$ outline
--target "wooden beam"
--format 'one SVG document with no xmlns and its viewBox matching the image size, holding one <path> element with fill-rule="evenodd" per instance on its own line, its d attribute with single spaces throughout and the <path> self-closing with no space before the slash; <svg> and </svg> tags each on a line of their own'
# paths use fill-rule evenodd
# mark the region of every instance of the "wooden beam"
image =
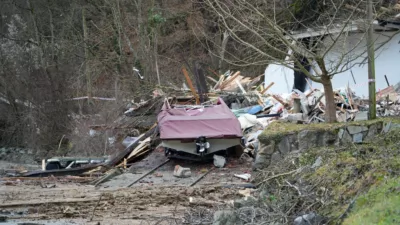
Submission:
<svg viewBox="0 0 400 225">
<path fill-rule="evenodd" d="M 213 78 L 209 76 L 207 76 L 208 79 L 216 83 L 218 83 L 218 81 Z"/>
<path fill-rule="evenodd" d="M 210 68 L 208 68 L 209 71 L 213 73 L 216 77 L 220 77 L 220 75 L 216 72 Z"/>
<path fill-rule="evenodd" d="M 271 82 L 265 89 L 260 92 L 261 95 L 265 95 L 263 94 L 274 85 L 274 82 Z"/>
<path fill-rule="evenodd" d="M 216 85 L 215 85 L 213 89 L 215 90 L 215 89 L 219 88 L 219 87 L 223 81 L 224 81 L 225 77 L 224 75 L 221 75 L 219 80 Z"/>
<path fill-rule="evenodd" d="M 182 71 L 185 77 L 191 91 L 196 100 L 196 104 L 200 104 L 200 100 L 198 95 L 197 94 L 196 90 L 195 90 L 192 82 L 186 69 L 184 68 L 186 67 L 182 67 Z"/>
<path fill-rule="evenodd" d="M 233 81 L 240 75 L 240 71 L 238 71 L 226 81 L 221 84 L 220 88 L 222 89 L 227 86 Z"/>
</svg>

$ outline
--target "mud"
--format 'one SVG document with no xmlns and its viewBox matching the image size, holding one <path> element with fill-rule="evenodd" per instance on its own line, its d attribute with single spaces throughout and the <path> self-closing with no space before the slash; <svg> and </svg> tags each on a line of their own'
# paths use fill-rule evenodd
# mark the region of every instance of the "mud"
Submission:
<svg viewBox="0 0 400 225">
<path fill-rule="evenodd" d="M 221 187 L 222 184 L 241 183 L 247 183 L 232 174 L 249 172 L 250 162 L 241 162 L 237 159 L 229 159 L 226 168 L 214 168 L 212 162 L 206 163 L 197 163 L 179 160 L 172 160 L 130 188 L 125 188 L 133 181 L 166 160 L 162 151 L 154 151 L 142 161 L 136 163 L 125 173 L 97 187 L 85 184 L 91 178 L 68 177 L 52 178 L 18 179 L 0 178 L 0 217 L 6 217 L 8 224 L 16 224 L 22 222 L 33 222 L 41 224 L 54 224 L 58 225 L 67 224 L 99 224 L 143 224 L 143 220 L 152 224 L 162 221 L 158 224 L 181 224 L 185 212 L 190 208 L 200 206 L 212 209 L 221 205 L 229 204 L 233 200 L 239 197 L 238 189 Z M 175 165 L 191 168 L 192 176 L 188 178 L 179 178 L 172 176 Z M 192 188 L 188 186 L 210 169 L 214 169 Z"/>
<path fill-rule="evenodd" d="M 93 186 L 85 185 L 55 183 L 55 188 L 43 188 L 37 185 L 26 185 L 23 183 L 8 185 L 0 185 L 0 216 L 5 216 L 10 223 L 17 221 L 34 221 L 38 223 L 44 222 L 49 225 L 52 220 L 60 221 L 56 224 L 62 224 L 63 221 L 70 224 L 95 224 L 100 221 L 105 224 L 138 224 L 143 221 L 162 220 L 179 220 L 183 215 L 186 208 L 192 206 L 189 201 L 189 197 L 196 199 L 196 202 L 200 204 L 204 203 L 209 207 L 215 207 L 221 204 L 226 204 L 230 200 L 238 197 L 238 193 L 236 189 L 230 189 L 210 186 L 198 188 L 154 186 L 113 189 L 115 190 L 97 189 Z"/>
<path fill-rule="evenodd" d="M 202 179 L 196 184 L 197 186 L 208 185 L 227 184 L 234 183 L 236 184 L 247 183 L 239 178 L 234 177 L 234 174 L 250 173 L 251 163 L 250 161 L 246 161 L 242 162 L 241 160 L 234 158 L 228 158 L 227 165 L 223 168 L 215 168 L 212 162 L 197 162 L 174 159 L 133 185 L 134 187 L 157 186 L 187 186 L 191 184 L 203 175 L 203 174 L 212 169 L 214 170 Z M 99 186 L 103 188 L 116 188 L 125 187 L 138 178 L 158 165 L 167 160 L 162 151 L 158 150 L 154 151 L 147 157 L 141 161 L 136 163 L 129 168 L 128 173 L 123 174 Z M 178 178 L 173 176 L 173 170 L 176 165 L 181 165 L 179 166 L 190 168 L 192 175 L 188 178 Z"/>
</svg>

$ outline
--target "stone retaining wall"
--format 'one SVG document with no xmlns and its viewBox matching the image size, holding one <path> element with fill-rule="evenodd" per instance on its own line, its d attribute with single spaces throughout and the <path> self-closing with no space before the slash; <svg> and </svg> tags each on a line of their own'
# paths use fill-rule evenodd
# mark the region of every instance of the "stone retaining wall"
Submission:
<svg viewBox="0 0 400 225">
<path fill-rule="evenodd" d="M 302 152 L 311 148 L 329 146 L 339 146 L 343 144 L 356 143 L 371 142 L 377 134 L 386 133 L 390 130 L 396 127 L 400 128 L 400 123 L 391 121 L 387 122 L 383 121 L 375 121 L 377 122 L 356 125 L 354 124 L 342 124 L 331 129 L 309 129 L 305 128 L 304 130 L 292 132 L 288 132 L 282 135 L 267 136 L 269 135 L 264 133 L 259 136 L 259 146 L 253 166 L 253 169 L 264 169 L 273 163 L 279 162 L 284 156 L 290 152 Z"/>
</svg>

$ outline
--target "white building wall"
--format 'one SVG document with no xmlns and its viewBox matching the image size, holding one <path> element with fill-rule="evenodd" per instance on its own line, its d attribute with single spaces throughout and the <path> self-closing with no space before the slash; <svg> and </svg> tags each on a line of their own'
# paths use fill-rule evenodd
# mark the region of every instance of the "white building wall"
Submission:
<svg viewBox="0 0 400 225">
<path fill-rule="evenodd" d="M 343 36 L 325 58 L 326 63 L 329 71 L 334 71 L 334 67 L 339 63 L 339 58 L 346 52 L 357 46 L 348 57 L 342 62 L 341 67 L 345 65 L 344 70 L 339 69 L 338 73 L 332 80 L 334 89 L 345 87 L 349 85 L 358 96 L 368 97 L 368 69 L 366 47 L 366 39 L 365 34 L 359 33 L 353 33 L 346 37 Z M 385 32 L 375 35 L 375 48 L 381 47 L 375 52 L 376 90 L 383 89 L 387 86 L 384 76 L 385 74 L 392 85 L 400 82 L 400 34 L 393 36 L 394 33 Z M 265 82 L 267 86 L 272 80 L 276 84 L 270 89 L 272 93 L 285 93 L 290 92 L 293 85 L 293 70 L 287 68 L 279 65 L 269 65 L 265 72 Z M 323 89 L 321 84 L 313 83 L 314 88 Z M 351 73 L 353 73 L 356 83 L 354 83 Z M 352 63 L 347 61 L 355 59 Z M 329 42 L 329 38 L 326 38 L 327 42 Z M 389 40 L 389 36 L 393 37 Z M 318 67 L 315 69 L 318 71 Z"/>
</svg>

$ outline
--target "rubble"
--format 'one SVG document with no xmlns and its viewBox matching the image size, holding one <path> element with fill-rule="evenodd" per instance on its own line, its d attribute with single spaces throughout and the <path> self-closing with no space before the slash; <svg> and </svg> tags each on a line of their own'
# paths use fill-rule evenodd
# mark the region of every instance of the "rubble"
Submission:
<svg viewBox="0 0 400 225">
<path fill-rule="evenodd" d="M 251 177 L 251 174 L 247 173 L 243 174 L 234 174 L 235 177 L 240 178 L 246 181 L 249 181 Z"/>
<path fill-rule="evenodd" d="M 300 225 L 317 224 L 322 224 L 324 220 L 322 217 L 314 213 L 309 213 L 311 214 L 306 214 L 302 216 L 297 217 L 294 221 L 294 225 Z"/>
<path fill-rule="evenodd" d="M 190 168 L 185 168 L 178 165 L 176 165 L 174 171 L 173 170 L 173 175 L 176 177 L 182 178 L 186 178 L 191 176 L 191 172 Z"/>
<path fill-rule="evenodd" d="M 326 103 L 324 91 L 312 88 L 304 92 L 295 89 L 290 93 L 269 93 L 270 88 L 277 84 L 272 81 L 266 83 L 262 82 L 261 75 L 254 78 L 248 77 L 238 71 L 228 71 L 221 75 L 205 78 L 210 85 L 207 92 L 199 92 L 194 88 L 202 85 L 193 85 L 187 72 L 184 68 L 184 76 L 187 83 L 186 88 L 180 89 L 173 87 L 165 90 L 160 87 L 154 90 L 152 96 L 139 102 L 132 102 L 123 110 L 123 114 L 111 124 L 95 124 L 90 126 L 90 136 L 97 135 L 107 130 L 122 130 L 119 134 L 107 138 L 111 139 L 115 142 L 113 148 L 118 143 L 126 148 L 118 150 L 105 161 L 80 167 L 28 172 L 21 175 L 27 177 L 63 176 L 68 175 L 93 177 L 92 184 L 98 185 L 113 176 L 124 172 L 128 167 L 142 159 L 156 148 L 165 152 L 167 158 L 177 153 L 175 147 L 192 150 L 192 143 L 181 141 L 185 138 L 194 140 L 198 155 L 203 158 L 202 149 L 211 151 L 209 155 L 213 157 L 215 167 L 221 168 L 226 166 L 227 160 L 223 157 L 214 154 L 214 147 L 227 149 L 233 146 L 243 148 L 239 161 L 248 162 L 253 161 L 253 167 L 256 168 L 293 150 L 294 142 L 289 138 L 285 138 L 276 143 L 272 142 L 267 146 L 260 146 L 258 136 L 273 124 L 279 122 L 302 124 L 323 123 Z M 337 134 L 318 135 L 313 132 L 303 132 L 298 134 L 298 149 L 303 150 L 323 143 L 340 142 L 348 142 L 359 143 L 367 141 L 376 134 L 390 129 L 391 124 L 386 123 L 384 127 L 376 127 L 349 126 L 339 130 Z M 346 122 L 366 119 L 366 113 L 368 109 L 367 101 L 356 95 L 349 87 L 334 89 L 334 97 L 337 108 L 337 117 L 339 122 Z M 378 115 L 385 116 L 400 115 L 399 84 L 377 91 Z M 229 125 L 238 123 L 234 133 L 210 120 L 209 115 L 229 116 Z M 173 175 L 177 177 L 189 177 L 193 174 L 190 169 L 177 165 Z M 171 130 L 175 131 L 173 138 L 170 131 L 165 132 L 165 117 L 173 115 L 180 117 L 179 122 L 175 117 L 167 121 L 170 124 L 175 123 Z M 204 140 L 199 137 L 197 132 L 201 126 L 206 126 Z M 247 181 L 251 179 L 251 174 L 235 174 L 236 177 Z M 141 177 L 130 183 L 129 187 L 151 173 L 146 173 Z M 208 110 L 209 114 L 198 120 L 193 118 L 200 115 Z M 186 123 L 185 127 L 193 125 L 188 132 L 182 130 L 182 123 Z M 213 138 L 207 139 L 209 128 L 215 133 Z M 218 135 L 222 136 L 217 143 L 215 140 Z M 319 166 L 321 162 L 317 160 L 315 167 Z M 280 149 L 278 155 L 273 149 Z M 213 109 L 212 107 L 219 104 L 219 108 Z M 169 142 L 170 147 L 162 145 Z M 153 171 L 164 164 L 155 167 Z M 180 142 L 173 142 L 181 138 Z"/>
<path fill-rule="evenodd" d="M 226 160 L 223 156 L 215 155 L 213 156 L 214 162 L 214 166 L 219 168 L 223 168 L 225 166 Z"/>
</svg>

